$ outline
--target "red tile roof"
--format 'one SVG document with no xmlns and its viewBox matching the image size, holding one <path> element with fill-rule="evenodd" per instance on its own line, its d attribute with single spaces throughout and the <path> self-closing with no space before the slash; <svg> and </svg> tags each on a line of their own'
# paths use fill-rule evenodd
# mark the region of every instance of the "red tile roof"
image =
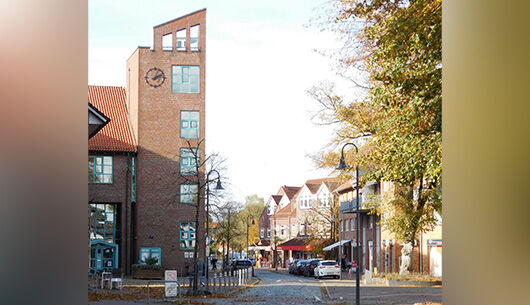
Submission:
<svg viewBox="0 0 530 305">
<path fill-rule="evenodd" d="M 281 202 L 282 195 L 273 195 L 271 196 L 276 204 L 279 204 L 280 200 Z"/>
<path fill-rule="evenodd" d="M 105 115 L 110 118 L 110 122 L 89 140 L 89 150 L 94 151 L 136 152 L 136 148 L 132 134 L 132 130 L 130 124 L 126 108 L 126 92 L 124 87 L 106 86 L 88 86 L 88 102 L 101 111 Z"/>
<path fill-rule="evenodd" d="M 278 211 L 275 215 L 277 217 L 294 216 L 296 216 L 296 210 L 295 208 L 292 212 L 291 210 L 292 206 L 292 203 L 289 203 L 283 208 Z"/>
<path fill-rule="evenodd" d="M 285 185 L 281 187 L 288 198 L 289 200 L 293 199 L 293 197 L 301 188 L 302 187 L 291 186 L 287 186 Z"/>
<path fill-rule="evenodd" d="M 347 181 L 338 187 L 334 190 L 332 191 L 340 193 L 347 190 L 353 190 L 354 188 L 354 187 L 351 182 L 352 181 Z"/>
</svg>

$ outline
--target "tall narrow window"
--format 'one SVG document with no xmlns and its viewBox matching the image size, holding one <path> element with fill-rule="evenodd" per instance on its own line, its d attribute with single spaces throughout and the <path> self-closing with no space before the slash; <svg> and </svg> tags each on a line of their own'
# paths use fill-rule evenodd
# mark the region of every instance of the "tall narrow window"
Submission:
<svg viewBox="0 0 530 305">
<path fill-rule="evenodd" d="M 195 25 L 190 28 L 190 50 L 193 51 L 198 51 L 199 49 L 199 25 Z"/>
<path fill-rule="evenodd" d="M 88 160 L 89 164 L 88 177 L 89 183 L 102 184 L 109 184 L 113 183 L 113 156 L 89 156 Z"/>
<path fill-rule="evenodd" d="M 196 204 L 198 201 L 198 185 L 192 184 L 183 184 L 181 185 L 180 186 L 180 202 L 183 203 L 187 203 Z"/>
<path fill-rule="evenodd" d="M 180 249 L 184 250 L 188 250 L 196 248 L 195 247 L 196 237 L 195 222 L 180 222 Z"/>
<path fill-rule="evenodd" d="M 116 221 L 116 208 L 115 204 L 90 204 L 89 226 L 90 240 L 102 240 L 108 243 L 116 243 L 116 228 L 117 230 Z"/>
<path fill-rule="evenodd" d="M 178 65 L 176 66 L 172 66 L 172 92 L 177 93 L 200 93 L 200 66 L 182 66 Z"/>
<path fill-rule="evenodd" d="M 188 176 L 197 174 L 196 167 L 196 159 L 197 161 L 199 157 L 198 154 L 198 150 L 195 148 L 189 149 L 191 148 L 180 148 L 180 174 L 184 176 Z"/>
<path fill-rule="evenodd" d="M 180 51 L 186 51 L 186 29 L 182 29 L 176 32 L 177 50 Z"/>
<path fill-rule="evenodd" d="M 162 49 L 167 51 L 171 51 L 173 49 L 172 40 L 172 33 L 169 33 L 162 36 Z"/>
<path fill-rule="evenodd" d="M 132 157 L 131 162 L 131 202 L 136 202 L 136 171 L 137 173 L 136 167 L 137 169 L 136 162 L 136 157 Z"/>
<path fill-rule="evenodd" d="M 199 124 L 200 116 L 199 111 L 181 111 L 181 138 L 194 139 L 199 139 Z"/>
</svg>

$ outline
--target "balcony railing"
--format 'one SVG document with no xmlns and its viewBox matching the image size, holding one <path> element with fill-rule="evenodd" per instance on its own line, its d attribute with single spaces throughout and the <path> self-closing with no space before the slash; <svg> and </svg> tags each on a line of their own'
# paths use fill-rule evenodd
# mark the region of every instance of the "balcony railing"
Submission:
<svg viewBox="0 0 530 305">
<path fill-rule="evenodd" d="M 355 213 L 356 209 L 357 202 L 356 198 L 354 198 L 350 201 L 344 201 L 340 202 L 340 212 L 343 213 Z M 375 196 L 375 198 L 372 194 L 371 196 L 360 196 L 360 205 L 359 207 L 360 211 L 365 210 L 367 209 L 366 205 L 364 204 L 372 200 L 376 200 L 380 199 L 380 196 Z"/>
<path fill-rule="evenodd" d="M 354 198 L 350 201 L 344 201 L 340 202 L 340 212 L 343 213 L 354 213 L 356 210 L 357 202 L 356 198 Z M 360 204 L 359 209 L 362 210 L 363 197 L 360 197 Z"/>
</svg>

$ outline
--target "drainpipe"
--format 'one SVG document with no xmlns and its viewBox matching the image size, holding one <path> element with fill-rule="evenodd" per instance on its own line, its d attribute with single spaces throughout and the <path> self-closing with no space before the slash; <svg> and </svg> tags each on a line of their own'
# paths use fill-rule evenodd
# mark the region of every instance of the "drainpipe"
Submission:
<svg viewBox="0 0 530 305">
<path fill-rule="evenodd" d="M 127 163 L 128 163 L 125 176 L 125 197 L 124 204 L 125 216 L 121 215 L 122 219 L 125 218 L 125 223 L 123 226 L 124 230 L 122 239 L 124 242 L 124 246 L 123 248 L 126 252 L 122 254 L 125 259 L 125 270 L 126 274 L 130 274 L 130 260 L 129 262 L 130 257 L 128 257 L 127 253 L 129 249 L 128 234 L 129 234 L 128 223 L 129 216 L 128 218 L 129 194 L 129 176 L 131 164 L 131 153 L 127 153 Z M 123 266 L 123 261 L 122 264 Z"/>
</svg>

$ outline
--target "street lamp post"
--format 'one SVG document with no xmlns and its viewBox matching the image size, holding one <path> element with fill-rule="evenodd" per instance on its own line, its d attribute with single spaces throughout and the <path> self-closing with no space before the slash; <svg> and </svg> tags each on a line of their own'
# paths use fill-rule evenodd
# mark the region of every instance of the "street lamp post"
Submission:
<svg viewBox="0 0 530 305">
<path fill-rule="evenodd" d="M 273 256 L 274 254 L 273 261 L 275 266 L 275 270 L 276 272 L 278 267 L 277 260 L 277 239 L 276 222 L 276 218 L 275 214 L 273 215 L 274 219 L 274 226 L 273 230 L 274 234 L 274 240 L 273 238 L 274 244 L 274 251 Z M 276 211 L 273 212 L 276 213 Z"/>
<path fill-rule="evenodd" d="M 216 190 L 222 190 L 224 189 L 221 184 L 220 179 L 220 175 L 218 171 L 214 169 L 212 169 L 207 173 L 206 180 L 206 230 L 205 247 L 205 251 L 204 264 L 205 268 L 206 284 L 207 290 L 209 290 L 209 271 L 208 258 L 206 254 L 207 252 L 206 250 L 210 245 L 206 242 L 210 240 L 209 233 L 209 184 L 210 180 L 209 179 L 209 175 L 213 172 L 217 173 L 218 178 L 217 179 L 217 183 L 215 189 Z"/>
<path fill-rule="evenodd" d="M 360 305 L 360 263 L 359 261 L 361 253 L 359 245 L 359 234 L 360 228 L 359 221 L 360 223 L 359 208 L 359 174 L 358 161 L 356 164 L 356 242 L 357 250 L 356 285 L 356 305 Z M 351 143 L 347 143 L 342 147 L 341 154 L 341 158 L 338 167 L 335 169 L 341 170 L 351 168 L 345 163 L 344 154 L 344 148 L 348 145 L 354 146 L 356 150 L 356 154 L 358 154 L 358 148 L 355 144 Z"/>
<path fill-rule="evenodd" d="M 253 217 L 251 216 L 253 215 L 248 215 L 247 218 L 247 230 L 246 234 L 247 232 L 246 239 L 247 237 L 246 242 L 246 249 L 247 259 L 249 259 L 248 250 L 248 245 L 249 231 L 249 227 L 250 225 L 248 223 L 250 218 L 252 218 L 252 222 L 251 225 L 255 225 L 255 222 Z"/>
</svg>

